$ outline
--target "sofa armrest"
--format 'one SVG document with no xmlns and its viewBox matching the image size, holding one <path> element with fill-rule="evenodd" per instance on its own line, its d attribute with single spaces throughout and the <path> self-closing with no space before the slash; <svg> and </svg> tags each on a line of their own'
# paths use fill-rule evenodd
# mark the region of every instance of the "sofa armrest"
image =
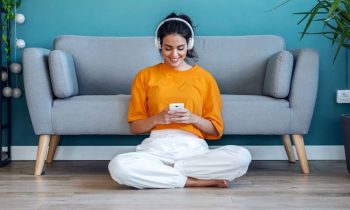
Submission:
<svg viewBox="0 0 350 210">
<path fill-rule="evenodd" d="M 313 114 L 317 93 L 319 72 L 319 55 L 317 51 L 312 49 L 297 49 L 291 51 L 294 57 L 294 68 L 292 78 L 289 100 L 291 108 L 291 115 L 290 134 L 304 134 L 308 133 L 308 132 Z"/>
<path fill-rule="evenodd" d="M 53 100 L 53 96 L 49 74 L 48 61 L 48 56 L 51 50 L 39 48 L 26 48 L 23 52 L 23 65 L 24 71 L 23 71 L 25 94 L 30 116 L 34 130 L 35 134 L 39 135 L 44 134 L 53 134 L 52 118 L 51 117 Z"/>
</svg>

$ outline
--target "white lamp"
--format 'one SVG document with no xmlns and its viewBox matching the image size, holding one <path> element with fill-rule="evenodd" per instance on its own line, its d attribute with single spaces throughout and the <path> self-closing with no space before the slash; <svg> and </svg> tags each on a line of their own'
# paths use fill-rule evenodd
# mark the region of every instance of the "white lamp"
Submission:
<svg viewBox="0 0 350 210">
<path fill-rule="evenodd" d="M 25 19 L 25 16 L 23 14 L 19 13 L 18 12 L 15 16 L 15 19 L 16 23 L 20 24 L 24 23 Z"/>
<path fill-rule="evenodd" d="M 2 93 L 4 97 L 11 97 L 13 92 L 12 88 L 10 87 L 5 87 L 4 89 L 3 87 Z"/>
<path fill-rule="evenodd" d="M 16 42 L 16 47 L 20 49 L 26 48 L 25 47 L 25 41 L 22 39 L 17 39 Z"/>
<path fill-rule="evenodd" d="M 12 95 L 13 98 L 20 98 L 22 94 L 20 89 L 18 88 L 13 88 Z"/>
<path fill-rule="evenodd" d="M 1 81 L 4 82 L 8 80 L 8 73 L 6 71 L 2 71 L 1 74 Z"/>
<path fill-rule="evenodd" d="M 12 63 L 10 66 L 10 71 L 15 74 L 17 74 L 21 72 L 22 70 L 22 66 L 20 64 L 16 63 Z"/>
</svg>

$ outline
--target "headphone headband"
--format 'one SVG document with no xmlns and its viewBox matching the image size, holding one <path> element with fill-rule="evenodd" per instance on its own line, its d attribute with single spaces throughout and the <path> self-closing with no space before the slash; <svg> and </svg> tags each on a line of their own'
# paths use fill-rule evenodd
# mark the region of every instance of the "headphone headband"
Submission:
<svg viewBox="0 0 350 210">
<path fill-rule="evenodd" d="M 175 18 L 169 18 L 162 21 L 157 27 L 155 31 L 155 44 L 158 49 L 161 49 L 160 39 L 158 37 L 158 31 L 161 26 L 165 23 L 171 21 L 179 21 L 185 23 L 187 25 L 191 32 L 191 36 L 188 41 L 188 50 L 189 50 L 193 49 L 194 43 L 194 32 L 192 27 L 188 22 L 183 19 L 174 17 Z"/>
</svg>

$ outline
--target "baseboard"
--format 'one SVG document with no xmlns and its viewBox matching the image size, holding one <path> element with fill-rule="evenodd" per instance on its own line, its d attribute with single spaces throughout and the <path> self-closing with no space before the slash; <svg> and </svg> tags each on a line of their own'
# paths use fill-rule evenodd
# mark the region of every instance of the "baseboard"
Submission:
<svg viewBox="0 0 350 210">
<path fill-rule="evenodd" d="M 122 153 L 134 151 L 136 146 L 58 146 L 55 158 L 57 160 L 109 160 L 115 156 Z M 343 146 L 306 146 L 306 149 L 308 160 L 345 160 L 345 154 Z M 286 160 L 287 158 L 285 151 L 283 146 L 244 146 L 251 152 L 253 160 Z M 12 160 L 36 160 L 37 146 L 12 146 Z M 218 148 L 213 146 L 211 149 Z M 296 159 L 298 157 L 295 155 Z"/>
</svg>

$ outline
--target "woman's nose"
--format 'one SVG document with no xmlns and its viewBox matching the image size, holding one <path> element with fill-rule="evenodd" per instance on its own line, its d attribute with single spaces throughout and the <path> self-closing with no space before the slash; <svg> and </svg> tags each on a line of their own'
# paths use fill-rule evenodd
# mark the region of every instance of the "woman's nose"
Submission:
<svg viewBox="0 0 350 210">
<path fill-rule="evenodd" d="M 177 56 L 178 54 L 177 50 L 175 49 L 176 50 L 172 50 L 171 53 L 172 56 Z"/>
</svg>

